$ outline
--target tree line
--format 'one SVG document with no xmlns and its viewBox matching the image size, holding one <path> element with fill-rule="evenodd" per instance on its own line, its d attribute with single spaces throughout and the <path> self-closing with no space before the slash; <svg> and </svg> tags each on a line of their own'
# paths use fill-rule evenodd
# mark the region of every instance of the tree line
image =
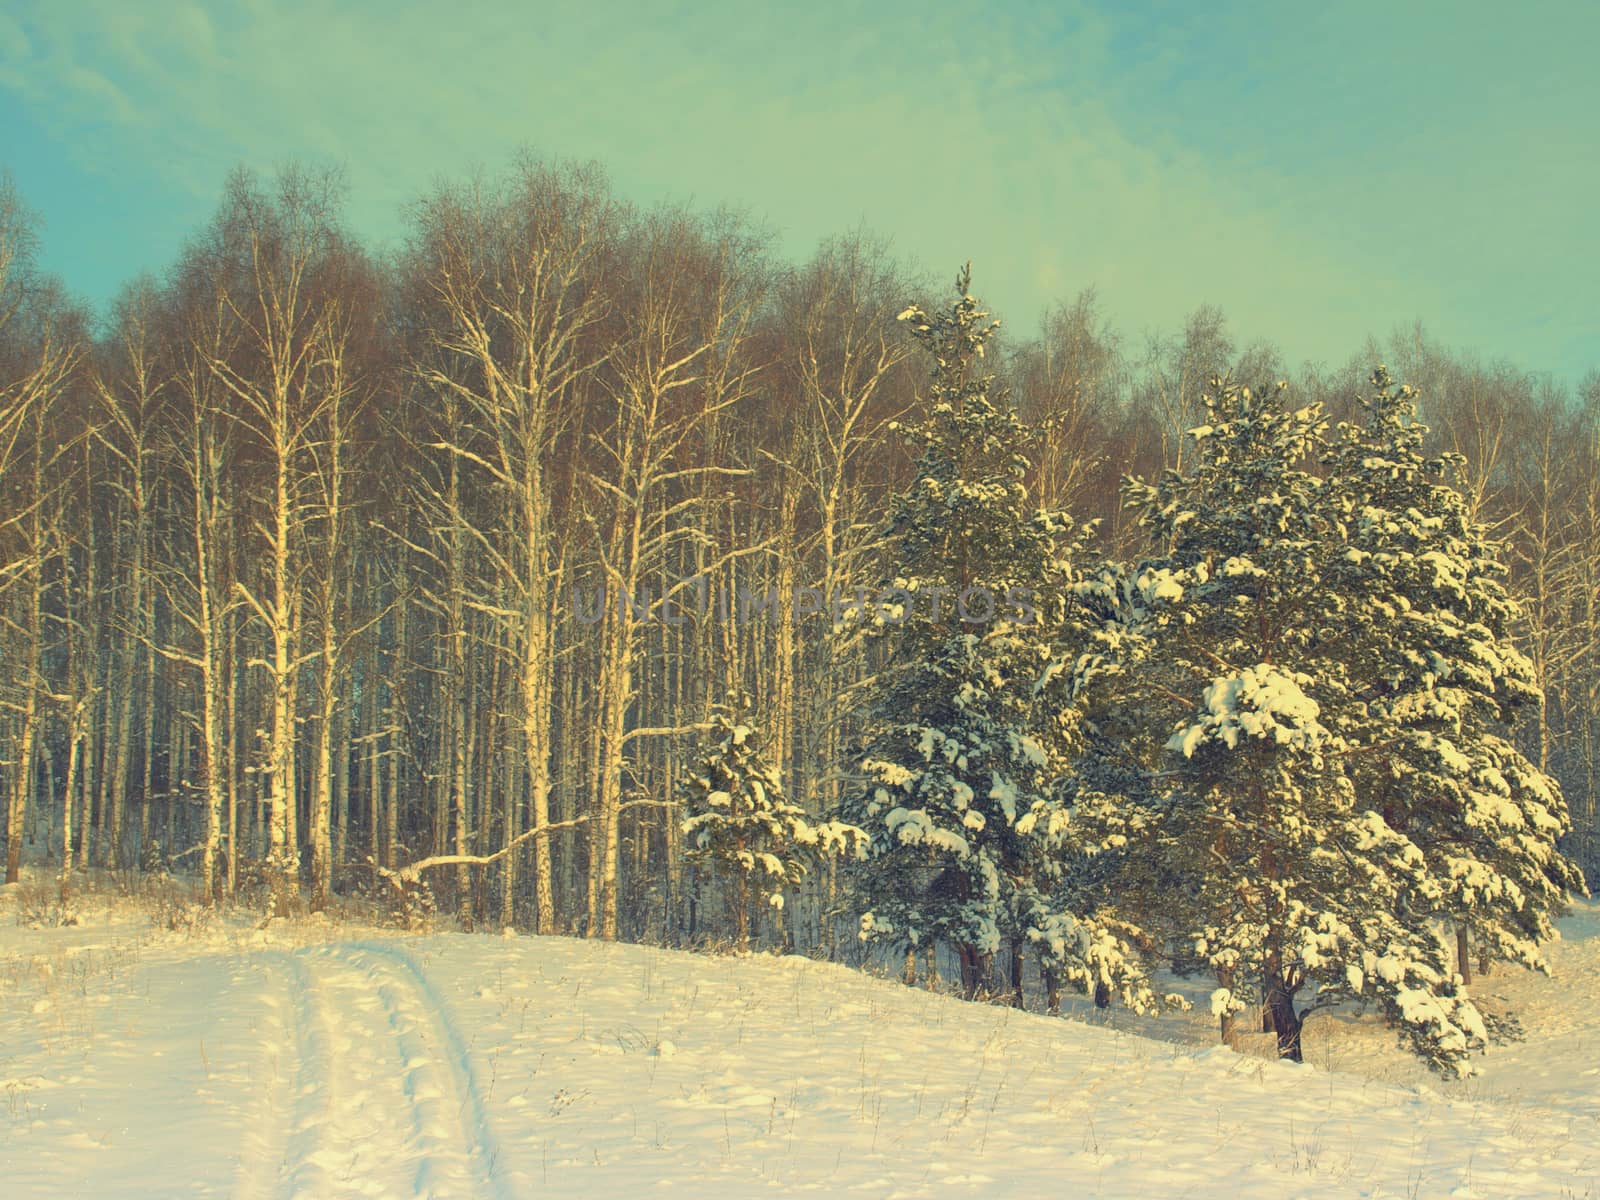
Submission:
<svg viewBox="0 0 1600 1200">
<path fill-rule="evenodd" d="M 937 292 L 864 234 L 830 239 L 804 264 L 781 262 L 763 231 L 734 214 L 625 204 L 596 167 L 523 160 L 499 177 L 441 185 L 411 206 L 402 246 L 376 257 L 342 223 L 338 179 L 305 170 L 229 178 L 215 216 L 161 276 L 133 281 L 99 322 L 35 266 L 36 223 L 9 182 L 0 194 L 0 735 L 8 881 L 28 852 L 61 872 L 174 864 L 194 871 L 203 898 L 261 889 L 277 909 L 327 906 L 337 891 L 423 881 L 460 919 L 600 937 L 680 939 L 711 918 L 683 823 L 706 737 L 728 739 L 719 705 L 750 696 L 776 781 L 798 812 L 830 818 L 866 794 L 874 710 L 914 631 L 884 632 L 845 598 L 890 584 L 910 560 L 896 522 L 927 446 L 903 435 L 930 417 L 932 367 L 902 315 L 939 311 Z M 1031 511 L 1071 513 L 1075 552 L 1105 563 L 1154 562 L 1176 539 L 1120 481 L 1203 473 L 1220 380 L 1278 380 L 1333 422 L 1357 420 L 1375 361 L 1417 389 L 1428 455 L 1450 457 L 1466 520 L 1502 542 L 1532 716 L 1506 735 L 1565 792 L 1575 826 L 1562 845 L 1592 870 L 1600 770 L 1600 375 L 1570 394 L 1548 379 L 1440 347 L 1418 327 L 1358 349 L 1347 366 L 1292 368 L 1271 345 L 1237 342 L 1217 309 L 1199 308 L 1179 332 L 1131 338 L 1112 328 L 1089 290 L 1049 311 L 1032 337 L 988 331 L 985 364 L 1017 417 L 1017 484 Z M 848 866 L 821 862 L 788 910 L 783 937 L 826 946 L 851 926 Z"/>
</svg>

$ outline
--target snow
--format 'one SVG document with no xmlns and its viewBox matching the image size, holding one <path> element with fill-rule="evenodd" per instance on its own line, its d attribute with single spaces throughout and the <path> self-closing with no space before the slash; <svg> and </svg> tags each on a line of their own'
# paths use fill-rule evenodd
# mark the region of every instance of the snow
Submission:
<svg viewBox="0 0 1600 1200">
<path fill-rule="evenodd" d="M 1306 676 L 1285 673 L 1265 663 L 1214 680 L 1203 692 L 1200 719 L 1173 733 L 1166 746 L 1188 758 L 1209 740 L 1236 749 L 1241 734 L 1248 738 L 1267 740 L 1315 754 L 1329 738 L 1320 723 L 1320 707 L 1301 689 L 1312 681 Z"/>
<path fill-rule="evenodd" d="M 1267 1039 L 1247 1034 L 1242 1053 L 1212 1045 L 1215 1003 L 1149 1020 L 1076 1006 L 1066 1020 L 962 1001 L 797 957 L 710 958 L 659 949 L 542 937 L 406 936 L 306 919 L 257 928 L 236 918 L 173 934 L 139 909 L 88 911 L 76 928 L 23 928 L 12 889 L 0 892 L 0 1172 L 8 1199 L 63 1196 L 491 1196 L 850 1194 L 873 1196 L 1278 1197 L 1554 1197 L 1591 1195 L 1600 1181 L 1600 1010 L 1600 905 L 1580 904 L 1551 950 L 1555 979 L 1502 968 L 1474 991 L 1484 1005 L 1516 1007 L 1528 1037 L 1490 1052 L 1477 1080 L 1439 1085 L 1369 1019 L 1319 1015 L 1308 1022 L 1306 1067 L 1255 1058 Z"/>
</svg>

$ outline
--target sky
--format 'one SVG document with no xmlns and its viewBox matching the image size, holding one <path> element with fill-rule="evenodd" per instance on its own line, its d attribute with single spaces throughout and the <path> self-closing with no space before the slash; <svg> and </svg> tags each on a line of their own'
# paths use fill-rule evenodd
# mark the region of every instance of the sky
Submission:
<svg viewBox="0 0 1600 1200">
<path fill-rule="evenodd" d="M 504 170 L 518 152 L 600 162 L 627 200 L 736 207 L 770 230 L 785 258 L 803 260 L 825 236 L 861 229 L 888 238 L 900 259 L 943 278 L 971 259 L 975 290 L 1015 329 L 1031 333 L 1048 308 L 1093 285 L 1108 319 L 1135 346 L 1149 333 L 1174 332 L 1201 303 L 1220 306 L 1238 343 L 1273 342 L 1291 363 L 1344 364 L 1367 340 L 1420 320 L 1437 341 L 1574 383 L 1600 359 L 1600 72 L 1593 68 L 1600 4 L 1449 2 L 1079 3 L 1074 0 L 756 4 L 753 0 L 520 2 L 6 0 L 0 7 L 0 165 L 42 220 L 40 263 L 101 309 L 127 279 L 167 268 L 216 209 L 227 172 L 241 164 L 268 174 L 291 161 L 343 168 L 347 224 L 377 249 L 403 241 L 406 205 L 441 180 Z"/>
</svg>

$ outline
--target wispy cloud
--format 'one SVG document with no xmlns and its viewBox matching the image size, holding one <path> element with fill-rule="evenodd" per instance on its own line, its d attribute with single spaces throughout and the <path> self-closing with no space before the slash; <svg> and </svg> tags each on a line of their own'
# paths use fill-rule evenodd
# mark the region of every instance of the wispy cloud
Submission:
<svg viewBox="0 0 1600 1200">
<path fill-rule="evenodd" d="M 1276 340 L 1292 358 L 1342 359 L 1369 334 L 1424 315 L 1446 336 L 1571 371 L 1600 355 L 1593 339 L 1595 227 L 1584 214 L 1600 180 L 1583 85 L 1518 68 L 1522 81 L 1473 76 L 1496 49 L 1572 43 L 1581 30 L 1473 28 L 1468 6 L 1396 16 L 1387 7 L 1320 13 L 1306 38 L 1272 5 L 1205 12 L 1022 2 L 991 11 L 939 3 L 809 4 L 759 14 L 732 2 L 512 6 L 479 2 L 316 5 L 303 0 L 151 6 L 84 0 L 33 4 L 0 25 L 0 103 L 19 106 L 75 171 L 109 178 L 150 223 L 196 221 L 235 162 L 267 169 L 296 157 L 346 164 L 353 225 L 382 240 L 399 235 L 401 206 L 437 176 L 502 165 L 517 148 L 604 161 L 627 196 L 741 205 L 776 229 L 786 250 L 800 254 L 823 235 L 864 223 L 941 276 L 970 256 L 992 302 L 1027 326 L 1047 304 L 1093 282 L 1125 330 L 1174 326 L 1199 302 L 1222 304 L 1240 333 Z M 37 207 L 51 209 L 51 185 L 30 189 L 26 163 L 12 163 Z"/>
</svg>

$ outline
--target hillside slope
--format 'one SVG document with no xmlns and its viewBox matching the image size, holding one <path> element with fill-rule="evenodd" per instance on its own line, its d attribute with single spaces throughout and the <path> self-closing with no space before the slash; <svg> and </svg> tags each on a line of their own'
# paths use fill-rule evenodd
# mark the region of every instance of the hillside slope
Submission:
<svg viewBox="0 0 1600 1200">
<path fill-rule="evenodd" d="M 1584 906 L 1565 922 L 1555 981 L 1504 973 L 1480 990 L 1516 1001 L 1529 1036 L 1485 1058 L 1481 1078 L 1448 1087 L 1422 1077 L 1368 1024 L 1329 1020 L 1308 1055 L 1346 1069 L 1281 1064 L 1185 1041 L 1206 1036 L 1206 1019 L 1156 1021 L 1145 1033 L 970 1004 L 798 958 L 714 959 L 648 948 L 544 938 L 438 935 L 404 938 L 310 922 L 158 935 L 146 918 L 103 913 L 72 929 L 25 929 L 0 912 L 0 1175 L 6 1196 L 500 1196 L 857 1194 L 866 1196 L 1291 1197 L 1583 1197 L 1600 1192 L 1600 908 Z"/>
</svg>

